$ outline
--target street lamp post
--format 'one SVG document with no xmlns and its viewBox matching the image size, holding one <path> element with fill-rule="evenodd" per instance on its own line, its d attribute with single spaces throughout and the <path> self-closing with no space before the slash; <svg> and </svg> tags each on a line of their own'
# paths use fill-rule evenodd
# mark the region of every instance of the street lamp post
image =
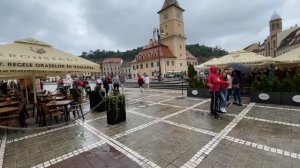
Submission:
<svg viewBox="0 0 300 168">
<path fill-rule="evenodd" d="M 163 30 L 160 26 L 160 28 L 155 27 L 153 30 L 153 36 L 154 40 L 156 35 L 157 36 L 158 44 L 158 49 L 159 63 L 158 62 L 159 66 L 158 64 L 159 68 L 159 72 L 157 73 L 159 73 L 158 78 L 159 83 L 161 80 L 161 70 L 160 55 L 160 45 L 161 35 L 163 34 Z"/>
</svg>

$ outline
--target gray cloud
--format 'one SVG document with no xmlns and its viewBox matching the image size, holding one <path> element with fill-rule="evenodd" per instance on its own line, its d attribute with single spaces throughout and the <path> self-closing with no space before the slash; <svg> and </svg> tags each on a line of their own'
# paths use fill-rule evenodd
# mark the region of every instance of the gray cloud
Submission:
<svg viewBox="0 0 300 168">
<path fill-rule="evenodd" d="M 41 1 L 35 0 L 2 0 L 0 3 L 0 18 L 1 22 L 0 33 L 0 44 L 2 44 L 23 38 L 32 37 L 49 43 L 60 49 L 79 55 L 82 51 L 86 51 L 99 49 L 114 50 L 125 50 L 134 48 L 145 45 L 152 36 L 152 31 L 154 27 L 158 26 L 159 20 L 157 12 L 162 6 L 164 0 L 132 0 L 128 1 L 116 0 L 75 0 L 71 1 L 63 0 L 45 0 Z M 247 2 L 239 0 L 177 0 L 186 11 L 184 14 L 185 22 L 185 30 L 187 38 L 187 44 L 197 43 L 214 46 L 218 45 L 228 50 L 236 50 L 241 49 L 252 43 L 262 41 L 268 34 L 268 22 L 275 9 L 282 16 L 283 20 L 283 24 L 285 28 L 299 24 L 300 20 L 297 7 L 300 7 L 300 1 L 294 0 L 255 0 Z"/>
</svg>

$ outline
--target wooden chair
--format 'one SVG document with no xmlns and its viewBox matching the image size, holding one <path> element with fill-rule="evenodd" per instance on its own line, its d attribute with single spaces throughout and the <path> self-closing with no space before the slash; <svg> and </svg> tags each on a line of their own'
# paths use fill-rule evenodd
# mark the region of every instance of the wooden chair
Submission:
<svg viewBox="0 0 300 168">
<path fill-rule="evenodd" d="M 69 109 L 69 112 L 73 112 L 74 119 L 76 116 L 76 112 L 79 118 L 80 115 L 79 112 L 80 112 L 83 119 L 84 121 L 84 114 L 83 116 L 82 105 L 81 107 L 82 103 L 82 97 L 78 97 L 77 102 L 75 101 L 72 103 Z"/>
<path fill-rule="evenodd" d="M 4 117 L 0 117 L 0 121 L 1 125 L 12 126 L 18 126 L 20 124 L 21 127 L 26 127 L 27 125 L 25 120 L 26 112 L 26 98 L 24 102 L 24 100 L 21 101 L 19 105 L 19 109 L 15 111 L 9 115 Z"/>
<path fill-rule="evenodd" d="M 63 121 L 63 117 L 65 113 L 65 108 L 63 107 L 57 107 L 50 109 L 50 108 L 45 105 L 47 104 L 41 104 L 41 109 L 43 117 L 44 117 L 48 116 L 49 118 L 49 125 L 53 124 L 52 123 L 52 120 L 55 119 L 56 121 L 57 124 L 58 122 L 58 116 L 61 116 L 61 121 Z"/>
</svg>

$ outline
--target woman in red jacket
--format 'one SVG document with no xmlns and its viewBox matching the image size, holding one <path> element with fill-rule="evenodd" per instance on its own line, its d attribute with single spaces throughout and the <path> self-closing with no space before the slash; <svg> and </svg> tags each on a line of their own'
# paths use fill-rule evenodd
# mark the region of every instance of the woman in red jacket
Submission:
<svg viewBox="0 0 300 168">
<path fill-rule="evenodd" d="M 219 94 L 220 84 L 225 83 L 229 83 L 220 80 L 217 74 L 219 74 L 220 70 L 213 66 L 210 69 L 210 73 L 208 77 L 209 90 L 211 95 L 210 114 L 214 116 L 217 119 L 222 119 L 218 114 L 218 102 Z"/>
<path fill-rule="evenodd" d="M 220 110 L 222 113 L 226 113 L 227 112 L 226 109 L 227 101 L 228 87 L 229 85 L 226 72 L 224 70 L 222 73 L 221 71 L 220 77 L 220 81 L 221 81 L 219 93 L 220 97 Z"/>
</svg>

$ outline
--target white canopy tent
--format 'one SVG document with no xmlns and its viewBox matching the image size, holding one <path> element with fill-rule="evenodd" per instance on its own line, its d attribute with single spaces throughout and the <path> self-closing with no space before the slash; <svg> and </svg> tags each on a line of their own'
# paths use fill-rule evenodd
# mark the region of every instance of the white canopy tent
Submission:
<svg viewBox="0 0 300 168">
<path fill-rule="evenodd" d="M 299 47 L 295 49 L 290 51 L 291 52 L 288 52 L 273 59 L 276 63 L 292 64 L 295 64 L 300 63 L 300 47 Z"/>
<path fill-rule="evenodd" d="M 43 77 L 53 75 L 60 75 L 76 73 L 95 72 L 100 72 L 100 65 L 87 60 L 65 52 L 54 48 L 50 45 L 44 42 L 43 42 L 30 38 L 28 39 L 18 40 L 13 43 L 8 44 L 0 46 L 0 78 L 21 79 L 19 78 L 26 79 L 31 78 L 34 82 L 37 77 Z M 34 99 L 36 103 L 36 90 L 34 84 Z"/>
<path fill-rule="evenodd" d="M 229 54 L 214 60 L 211 60 L 205 63 L 204 64 L 205 67 L 216 66 L 221 67 L 225 67 L 229 64 L 234 63 L 238 63 L 246 65 L 251 67 L 252 66 L 259 66 L 264 65 L 268 63 L 270 63 L 271 59 L 270 57 L 266 57 L 252 52 L 248 52 L 243 50 L 242 51 L 238 51 L 229 53 Z"/>
</svg>

